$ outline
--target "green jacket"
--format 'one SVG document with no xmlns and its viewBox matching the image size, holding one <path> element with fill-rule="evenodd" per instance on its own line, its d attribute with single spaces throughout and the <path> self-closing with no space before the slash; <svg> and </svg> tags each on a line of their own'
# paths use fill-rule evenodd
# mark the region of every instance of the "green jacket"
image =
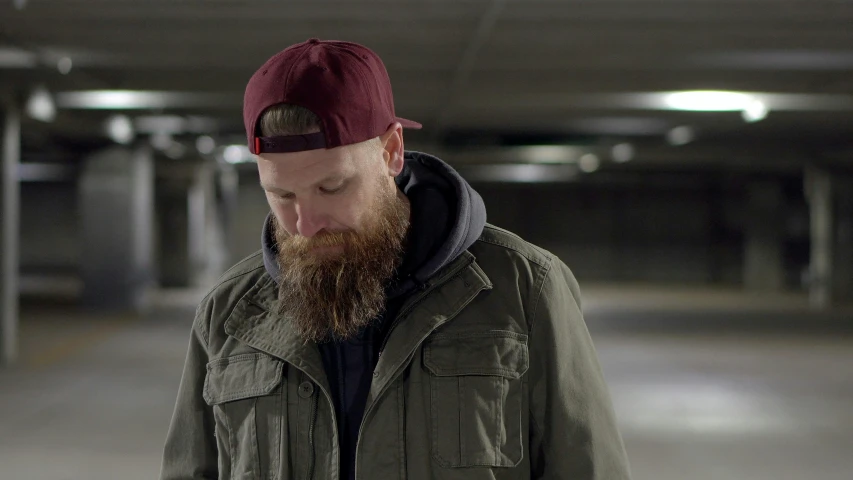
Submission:
<svg viewBox="0 0 853 480">
<path fill-rule="evenodd" d="M 628 463 L 596 355 L 582 317 L 578 284 L 570 271 L 557 257 L 489 224 L 477 242 L 404 303 L 382 349 L 367 402 L 356 454 L 356 479 L 521 479 L 628 480 Z M 233 267 L 201 303 L 196 314 L 176 406 L 166 442 L 161 479 L 339 479 L 339 455 L 334 408 L 317 345 L 303 343 L 285 319 L 276 315 L 277 288 L 257 253 Z"/>
</svg>

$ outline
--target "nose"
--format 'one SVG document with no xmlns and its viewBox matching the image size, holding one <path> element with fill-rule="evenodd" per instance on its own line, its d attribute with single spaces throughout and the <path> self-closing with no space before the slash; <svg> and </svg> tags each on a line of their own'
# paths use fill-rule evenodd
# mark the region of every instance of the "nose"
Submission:
<svg viewBox="0 0 853 480">
<path fill-rule="evenodd" d="M 327 227 L 327 219 L 325 215 L 310 206 L 303 204 L 299 204 L 296 208 L 297 217 L 296 228 L 299 235 L 308 238 L 312 237 Z"/>
</svg>

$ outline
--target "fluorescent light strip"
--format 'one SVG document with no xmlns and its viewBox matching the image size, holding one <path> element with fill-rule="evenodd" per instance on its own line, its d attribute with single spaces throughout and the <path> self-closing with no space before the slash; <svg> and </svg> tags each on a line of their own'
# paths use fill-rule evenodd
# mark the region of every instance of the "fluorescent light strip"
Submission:
<svg viewBox="0 0 853 480">
<path fill-rule="evenodd" d="M 496 104 L 493 98 L 486 96 L 468 97 L 463 103 L 464 108 L 481 109 L 488 111 L 505 110 L 542 111 L 551 111 L 555 109 L 622 110 L 684 110 L 674 108 L 669 101 L 674 94 L 697 93 L 690 91 L 675 91 L 671 92 L 647 92 L 590 94 L 532 94 L 511 96 Z M 748 96 L 750 100 L 760 100 L 771 111 L 853 111 L 853 95 L 750 92 L 725 92 L 727 94 L 740 94 Z M 744 110 L 728 106 L 729 111 Z M 715 107 L 714 111 L 721 111 L 722 107 Z M 702 92 L 724 92 L 712 90 Z"/>
<path fill-rule="evenodd" d="M 79 91 L 61 92 L 56 95 L 57 105 L 61 108 L 73 109 L 118 110 L 160 109 L 173 108 L 207 107 L 230 106 L 234 103 L 234 95 L 182 92 L 156 91 L 108 90 L 92 90 L 90 91 Z"/>
<path fill-rule="evenodd" d="M 477 182 L 514 183 L 542 183 L 563 182 L 575 180 L 578 176 L 578 169 L 573 165 L 509 164 L 498 165 L 457 166 L 457 168 L 462 176 L 470 181 Z"/>
</svg>

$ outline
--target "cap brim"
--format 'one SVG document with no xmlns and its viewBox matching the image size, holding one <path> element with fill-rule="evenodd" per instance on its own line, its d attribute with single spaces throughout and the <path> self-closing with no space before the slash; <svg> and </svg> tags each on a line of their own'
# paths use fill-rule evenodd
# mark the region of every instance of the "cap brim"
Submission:
<svg viewBox="0 0 853 480">
<path fill-rule="evenodd" d="M 404 128 L 417 129 L 421 129 L 423 125 L 419 123 L 414 121 L 398 117 L 394 119 L 401 124 Z"/>
</svg>

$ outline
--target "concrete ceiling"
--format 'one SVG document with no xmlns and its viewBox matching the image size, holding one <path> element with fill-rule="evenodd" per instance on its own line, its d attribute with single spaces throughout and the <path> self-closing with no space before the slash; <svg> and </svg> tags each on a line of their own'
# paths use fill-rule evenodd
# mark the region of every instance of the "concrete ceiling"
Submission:
<svg viewBox="0 0 853 480">
<path fill-rule="evenodd" d="M 517 0 L 325 1 L 240 0 L 0 0 L 0 84 L 7 91 L 23 92 L 36 83 L 44 83 L 54 92 L 96 89 L 158 90 L 216 94 L 217 102 L 165 112 L 204 115 L 220 121 L 218 134 L 240 136 L 242 92 L 248 78 L 267 58 L 288 45 L 312 37 L 342 39 L 363 43 L 381 54 L 392 78 L 398 114 L 423 122 L 425 130 L 410 137 L 419 143 L 488 142 L 488 138 L 622 140 L 659 145 L 666 130 L 679 125 L 694 125 L 700 138 L 715 143 L 794 145 L 818 152 L 848 148 L 853 108 L 772 111 L 766 120 L 747 125 L 737 113 L 673 112 L 632 108 L 606 101 L 608 94 L 704 89 L 853 97 L 853 0 Z M 106 113 L 67 109 L 52 126 L 31 125 L 31 135 L 93 136 Z M 71 58 L 74 66 L 68 75 L 59 74 L 55 63 L 64 56 Z M 602 97 L 601 102 L 579 100 Z"/>
</svg>

